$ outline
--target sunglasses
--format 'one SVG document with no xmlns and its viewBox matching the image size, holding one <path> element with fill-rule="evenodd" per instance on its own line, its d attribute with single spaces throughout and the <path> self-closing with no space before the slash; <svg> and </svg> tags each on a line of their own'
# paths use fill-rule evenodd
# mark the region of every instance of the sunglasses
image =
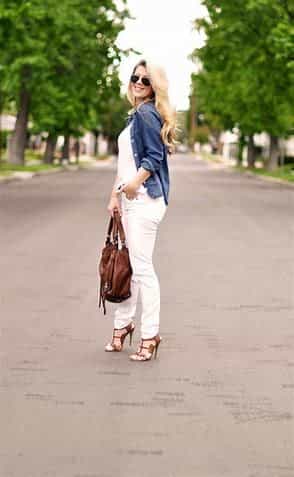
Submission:
<svg viewBox="0 0 294 477">
<path fill-rule="evenodd" d="M 135 75 L 131 75 L 130 80 L 133 84 L 137 83 L 140 78 L 141 78 L 142 84 L 145 86 L 149 86 L 151 85 L 150 81 L 147 77 Z"/>
</svg>

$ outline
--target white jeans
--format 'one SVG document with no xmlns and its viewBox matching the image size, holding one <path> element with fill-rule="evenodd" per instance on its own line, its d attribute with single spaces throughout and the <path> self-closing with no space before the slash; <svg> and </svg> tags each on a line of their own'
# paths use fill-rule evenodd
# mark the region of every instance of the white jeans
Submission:
<svg viewBox="0 0 294 477">
<path fill-rule="evenodd" d="M 139 291 L 141 295 L 142 308 L 141 327 L 141 338 L 152 338 L 159 332 L 160 298 L 160 289 L 158 279 L 153 267 L 152 258 L 158 227 L 165 214 L 167 207 L 162 196 L 153 200 L 148 194 L 139 194 L 137 199 L 129 200 L 122 193 L 122 220 L 126 236 L 127 245 L 129 249 L 130 259 L 133 270 L 133 274 L 131 284 L 131 297 L 123 302 L 119 303 L 114 313 L 114 328 L 122 328 L 128 325 L 135 315 Z"/>
</svg>

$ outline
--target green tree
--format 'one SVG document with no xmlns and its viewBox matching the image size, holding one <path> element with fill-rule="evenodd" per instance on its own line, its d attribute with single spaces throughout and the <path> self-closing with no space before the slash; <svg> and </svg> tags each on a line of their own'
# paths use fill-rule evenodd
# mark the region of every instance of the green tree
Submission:
<svg viewBox="0 0 294 477">
<path fill-rule="evenodd" d="M 15 102 L 17 117 L 15 129 L 12 139 L 9 159 L 13 163 L 24 163 L 24 150 L 26 142 L 28 121 L 32 95 L 38 95 L 40 85 L 46 81 L 49 71 L 48 51 L 51 51 L 50 35 L 53 31 L 54 19 L 56 15 L 57 2 L 52 1 L 45 5 L 38 1 L 14 1 L 3 0 L 0 5 L 0 37 L 1 41 L 0 58 L 3 74 L 3 90 L 8 100 Z"/>
<path fill-rule="evenodd" d="M 264 130 L 271 136 L 271 151 L 268 167 L 273 168 L 277 166 L 278 153 L 277 148 L 277 138 L 288 134 L 293 124 L 293 113 L 291 103 L 293 104 L 294 94 L 290 86 L 293 80 L 294 64 L 291 54 L 294 45 L 292 19 L 293 7 L 285 1 L 271 0 L 204 0 L 203 4 L 208 8 L 209 18 L 197 20 L 196 27 L 204 30 L 207 38 L 205 46 L 193 52 L 193 57 L 201 60 L 203 68 L 198 77 L 199 94 L 203 97 L 206 111 L 219 116 L 224 124 L 237 125 L 241 133 L 240 137 L 244 143 L 244 136 L 248 137 L 248 165 L 254 165 L 254 151 L 253 134 Z"/>
<path fill-rule="evenodd" d="M 99 83 L 99 90 L 94 102 L 93 100 L 86 125 L 86 129 L 94 134 L 97 139 L 99 134 L 104 134 L 102 135 L 108 139 L 108 152 L 112 154 L 117 152 L 117 136 L 125 124 L 128 111 L 131 106 L 126 97 L 121 95 L 121 83 L 118 74 L 118 69 L 111 68 L 109 75 L 103 83 L 105 84 Z M 97 156 L 97 140 L 96 141 L 96 149 L 94 153 Z"/>
<path fill-rule="evenodd" d="M 210 95 L 217 92 L 215 88 L 209 88 L 205 82 L 205 76 L 203 72 L 200 74 L 191 73 L 191 84 L 190 107 L 187 113 L 187 126 L 191 143 L 194 144 L 195 140 L 199 142 L 197 138 L 199 137 L 197 130 L 202 127 L 209 128 L 209 135 L 207 129 L 205 135 L 214 137 L 214 150 L 220 152 L 220 145 L 219 141 L 221 132 L 225 129 L 233 129 L 234 123 L 231 117 L 228 113 L 225 114 L 224 110 L 218 109 L 220 106 L 220 101 L 224 99 L 221 96 L 218 101 L 214 100 L 212 102 Z M 204 137 L 200 130 L 199 133 L 203 139 L 204 141 Z M 193 125 L 191 118 L 195 120 Z"/>
<path fill-rule="evenodd" d="M 34 117 L 42 129 L 49 132 L 44 160 L 48 163 L 52 161 L 54 148 L 58 134 L 63 134 L 65 138 L 63 152 L 63 157 L 68 158 L 69 136 L 79 137 L 86 130 L 97 131 L 97 124 L 100 116 L 104 110 L 104 103 L 115 98 L 120 99 L 118 93 L 120 86 L 117 73 L 117 66 L 123 53 L 128 55 L 128 51 L 120 51 L 115 43 L 118 34 L 123 28 L 123 21 L 128 14 L 127 10 L 119 11 L 115 9 L 111 11 L 103 5 L 99 7 L 97 20 L 93 23 L 94 13 L 97 9 L 96 2 L 92 1 L 83 6 L 78 15 L 82 15 L 84 23 L 84 29 L 73 29 L 73 17 L 65 15 L 60 32 L 56 32 L 57 36 L 65 35 L 65 46 L 68 42 L 68 38 L 73 38 L 66 50 L 66 63 L 53 65 L 56 74 L 52 75 L 52 90 L 49 102 L 36 105 Z"/>
<path fill-rule="evenodd" d="M 100 132 L 107 138 L 108 142 L 108 152 L 111 154 L 117 154 L 117 138 L 127 118 L 127 114 L 131 107 L 130 104 L 125 96 L 115 96 L 108 101 L 103 113 L 100 117 Z"/>
<path fill-rule="evenodd" d="M 78 135 L 87 119 L 91 105 L 97 94 L 97 81 L 104 81 L 112 64 L 120 58 L 120 53 L 115 43 L 118 34 L 124 26 L 123 22 L 128 14 L 126 9 L 120 11 L 112 0 L 89 0 L 82 2 L 75 0 L 65 0 L 61 2 L 50 0 L 45 4 L 40 0 L 20 1 L 2 0 L 0 7 L 0 34 L 1 44 L 0 63 L 4 69 L 4 91 L 9 98 L 15 101 L 17 110 L 17 119 L 9 158 L 11 162 L 23 163 L 29 113 L 36 124 L 48 131 L 50 137 L 54 141 L 58 133 L 63 133 L 67 139 L 72 134 Z"/>
</svg>

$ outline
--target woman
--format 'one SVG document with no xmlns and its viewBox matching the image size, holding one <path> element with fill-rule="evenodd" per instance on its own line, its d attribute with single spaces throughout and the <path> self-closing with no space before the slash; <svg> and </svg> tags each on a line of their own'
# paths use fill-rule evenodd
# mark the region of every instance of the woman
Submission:
<svg viewBox="0 0 294 477">
<path fill-rule="evenodd" d="M 167 159 L 167 153 L 172 153 L 175 133 L 175 111 L 171 108 L 168 95 L 168 83 L 164 72 L 161 67 L 149 65 L 143 59 L 135 67 L 129 81 L 127 96 L 133 107 L 125 128 L 118 137 L 118 147 L 119 151 L 117 175 L 112 191 L 108 207 L 109 212 L 113 215 L 114 209 L 118 210 L 121 215 L 126 235 L 133 272 L 131 287 L 131 297 L 125 301 L 118 304 L 114 314 L 114 327 L 112 341 L 106 345 L 105 350 L 110 352 L 122 350 L 125 338 L 130 334 L 130 344 L 135 327 L 134 320 L 139 290 L 141 294 L 142 307 L 141 328 L 141 341 L 137 352 L 129 356 L 134 361 L 149 361 L 154 353 L 155 359 L 161 339 L 159 332 L 160 294 L 159 283 L 152 264 L 152 256 L 158 227 L 165 214 L 168 203 L 169 187 L 169 175 Z"/>
</svg>

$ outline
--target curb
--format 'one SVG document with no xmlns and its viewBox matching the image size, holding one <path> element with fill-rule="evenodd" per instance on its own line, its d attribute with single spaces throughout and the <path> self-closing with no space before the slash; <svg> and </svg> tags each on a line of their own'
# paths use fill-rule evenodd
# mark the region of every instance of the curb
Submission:
<svg viewBox="0 0 294 477">
<path fill-rule="evenodd" d="M 244 175 L 250 177 L 252 177 L 258 180 L 271 182 L 289 186 L 294 188 L 294 182 L 291 182 L 284 179 L 268 176 L 260 174 L 256 174 L 250 171 L 243 171 L 243 172 L 234 169 L 229 166 L 226 170 L 230 172 L 235 173 L 239 173 L 240 175 Z"/>
<path fill-rule="evenodd" d="M 251 171 L 241 171 L 237 169 L 234 169 L 234 167 L 221 161 L 215 161 L 208 159 L 206 159 L 202 157 L 202 161 L 203 160 L 209 164 L 213 163 L 217 164 L 221 164 L 223 166 L 222 169 L 232 173 L 239 173 L 239 175 L 244 175 L 249 177 L 253 177 L 262 181 L 267 181 L 281 184 L 289 186 L 294 187 L 294 182 L 291 182 L 284 179 L 269 176 L 265 175 L 257 174 Z"/>
<path fill-rule="evenodd" d="M 89 170 L 92 169 L 96 169 L 107 166 L 108 167 L 113 164 L 113 158 L 108 159 L 104 159 L 101 163 L 97 161 L 93 161 L 93 163 L 82 163 L 79 165 L 74 164 L 66 165 L 52 169 L 36 171 L 37 172 L 29 171 L 16 171 L 7 176 L 0 176 L 0 184 L 7 183 L 14 181 L 21 181 L 31 179 L 36 176 L 40 176 L 43 175 L 69 171 L 77 171 L 85 169 Z"/>
<path fill-rule="evenodd" d="M 12 175 L 5 176 L 1 176 L 0 174 L 0 184 L 2 183 L 6 183 L 14 181 L 18 181 L 31 179 L 35 176 L 39 175 L 43 175 L 60 172 L 66 170 L 58 166 L 58 168 L 41 171 L 32 172 L 30 171 L 16 171 L 11 174 Z"/>
</svg>

